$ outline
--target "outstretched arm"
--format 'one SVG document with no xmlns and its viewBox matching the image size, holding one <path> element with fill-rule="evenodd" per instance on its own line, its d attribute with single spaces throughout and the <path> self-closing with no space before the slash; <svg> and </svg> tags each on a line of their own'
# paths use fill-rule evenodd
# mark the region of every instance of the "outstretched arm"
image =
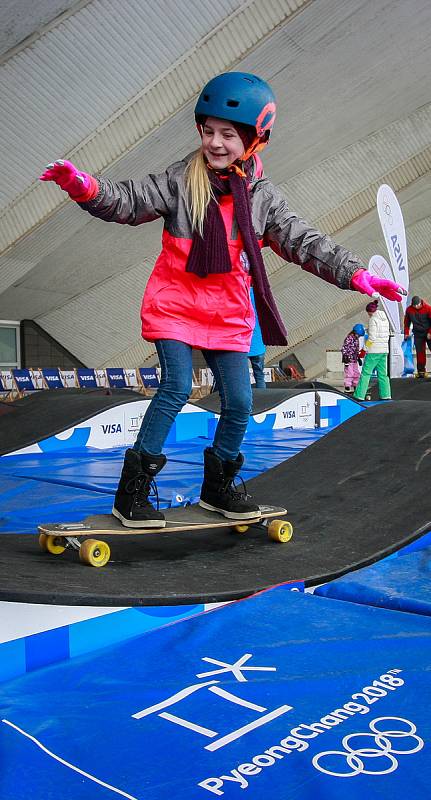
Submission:
<svg viewBox="0 0 431 800">
<path fill-rule="evenodd" d="M 329 237 L 311 226 L 289 210 L 286 197 L 280 190 L 268 181 L 264 190 L 269 201 L 267 221 L 265 229 L 265 240 L 282 258 L 299 265 L 303 269 L 343 289 L 352 289 L 371 296 L 381 294 L 391 300 L 401 300 L 401 295 L 406 293 L 399 284 L 372 276 L 365 268 L 358 256 L 332 241 Z"/>
<path fill-rule="evenodd" d="M 43 181 L 53 181 L 74 200 L 92 215 L 108 221 L 131 225 L 137 225 L 162 217 L 168 216 L 174 193 L 171 186 L 169 170 L 159 175 L 149 175 L 138 181 L 113 182 L 105 178 L 96 178 L 84 172 L 79 171 L 71 161 L 59 160 L 48 165 L 39 179 Z"/>
</svg>

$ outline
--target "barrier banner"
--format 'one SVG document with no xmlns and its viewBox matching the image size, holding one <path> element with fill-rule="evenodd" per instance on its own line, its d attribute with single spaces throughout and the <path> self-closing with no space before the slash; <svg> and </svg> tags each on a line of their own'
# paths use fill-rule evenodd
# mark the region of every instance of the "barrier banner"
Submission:
<svg viewBox="0 0 431 800">
<path fill-rule="evenodd" d="M 65 388 L 69 388 L 76 387 L 76 378 L 75 371 L 71 369 L 60 369 L 60 375 Z"/>
<path fill-rule="evenodd" d="M 379 187 L 377 195 L 377 209 L 380 222 L 384 235 L 389 254 L 393 272 L 393 277 L 408 293 L 409 285 L 409 277 L 407 249 L 405 229 L 403 217 L 401 209 L 395 194 L 390 186 L 384 184 Z M 405 312 L 407 301 L 407 294 L 402 300 L 403 311 Z"/>
<path fill-rule="evenodd" d="M 177 623 L 93 655 L 82 656 L 5 683 L 0 689 L 0 750 L 2 754 L 0 797 L 13 798 L 80 800 L 123 797 L 132 800 L 207 800 L 220 797 L 232 800 L 271 798 L 278 800 L 328 798 L 332 800 L 388 800 L 408 796 L 409 800 L 422 800 L 429 795 L 431 764 L 428 752 L 431 728 L 430 618 L 353 604 L 287 590 L 289 584 Z"/>
<path fill-rule="evenodd" d="M 31 378 L 30 371 L 27 369 L 12 369 L 13 376 L 17 387 L 20 391 L 30 391 L 35 389 L 34 385 Z"/>
<path fill-rule="evenodd" d="M 159 385 L 159 377 L 156 368 L 139 368 L 140 373 L 143 383 L 145 387 L 153 388 L 157 388 Z"/>
<path fill-rule="evenodd" d="M 59 370 L 56 368 L 42 368 L 42 374 L 48 389 L 52 389 L 63 388 L 63 383 L 60 376 Z"/>
<path fill-rule="evenodd" d="M 15 389 L 15 385 L 11 369 L 7 369 L 5 370 L 1 370 L 0 373 L 4 389 L 9 391 Z"/>
</svg>

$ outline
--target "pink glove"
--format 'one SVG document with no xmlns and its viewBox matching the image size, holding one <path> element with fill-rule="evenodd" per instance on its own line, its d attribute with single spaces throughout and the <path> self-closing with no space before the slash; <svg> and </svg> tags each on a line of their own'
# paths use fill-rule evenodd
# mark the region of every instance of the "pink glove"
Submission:
<svg viewBox="0 0 431 800">
<path fill-rule="evenodd" d="M 357 291 L 375 298 L 377 298 L 381 295 L 389 300 L 401 301 L 403 296 L 407 295 L 407 291 L 403 287 L 392 281 L 386 279 L 382 279 L 370 274 L 366 269 L 360 269 L 353 274 L 351 281 L 351 288 Z"/>
<path fill-rule="evenodd" d="M 62 190 L 66 191 L 73 200 L 79 202 L 86 202 L 97 196 L 99 189 L 99 185 L 97 180 L 92 176 L 84 172 L 80 172 L 70 161 L 64 160 L 58 160 L 48 165 L 39 179 L 42 181 L 54 181 Z"/>
</svg>

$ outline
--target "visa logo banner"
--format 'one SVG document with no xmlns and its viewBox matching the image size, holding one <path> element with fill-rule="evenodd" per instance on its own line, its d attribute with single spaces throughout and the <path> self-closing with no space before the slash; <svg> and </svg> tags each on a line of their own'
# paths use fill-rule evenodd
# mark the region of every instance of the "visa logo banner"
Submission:
<svg viewBox="0 0 431 800">
<path fill-rule="evenodd" d="M 398 236 L 396 235 L 391 236 L 391 240 L 394 256 L 400 271 L 405 271 L 406 267 L 403 261 L 403 256 L 400 245 L 398 241 Z"/>
<path fill-rule="evenodd" d="M 103 424 L 101 425 L 103 434 L 106 435 L 116 434 L 122 432 L 122 428 L 120 423 L 114 423 L 112 424 Z"/>
<path fill-rule="evenodd" d="M 402 212 L 398 201 L 395 194 L 390 186 L 384 184 L 379 187 L 377 195 L 377 210 L 381 226 L 390 258 L 390 263 L 392 268 L 393 278 L 398 283 L 408 292 L 409 286 L 409 275 L 407 251 L 406 236 L 404 222 Z M 405 312 L 407 301 L 407 295 L 402 300 L 402 307 Z"/>
</svg>

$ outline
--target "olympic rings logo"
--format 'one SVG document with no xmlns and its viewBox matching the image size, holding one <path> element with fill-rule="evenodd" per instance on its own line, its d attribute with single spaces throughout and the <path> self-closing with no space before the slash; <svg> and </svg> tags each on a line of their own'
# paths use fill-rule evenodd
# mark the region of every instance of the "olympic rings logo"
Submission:
<svg viewBox="0 0 431 800">
<path fill-rule="evenodd" d="M 314 756 L 312 762 L 314 767 L 323 773 L 339 778 L 353 777 L 359 774 L 370 775 L 381 775 L 388 774 L 396 770 L 399 762 L 395 756 L 413 754 L 424 748 L 424 740 L 416 734 L 416 727 L 411 721 L 401 718 L 392 716 L 375 718 L 369 725 L 370 733 L 356 733 L 345 736 L 342 741 L 342 746 L 346 749 L 338 751 L 324 751 Z M 329 769 L 322 761 L 334 766 L 340 758 L 345 760 L 351 771 L 341 772 Z M 380 730 L 379 723 L 387 725 L 391 720 L 400 723 L 401 730 L 391 728 Z M 378 759 L 383 759 L 380 766 L 371 764 L 368 770 L 365 763 L 367 759 Z M 410 740 L 399 750 L 399 742 L 396 748 L 391 740 Z M 405 729 L 401 729 L 404 724 Z"/>
<path fill-rule="evenodd" d="M 391 211 L 391 207 L 389 201 L 387 197 L 383 196 L 382 201 L 384 214 L 386 215 L 388 224 L 391 225 L 393 224 L 393 217 Z"/>
</svg>

